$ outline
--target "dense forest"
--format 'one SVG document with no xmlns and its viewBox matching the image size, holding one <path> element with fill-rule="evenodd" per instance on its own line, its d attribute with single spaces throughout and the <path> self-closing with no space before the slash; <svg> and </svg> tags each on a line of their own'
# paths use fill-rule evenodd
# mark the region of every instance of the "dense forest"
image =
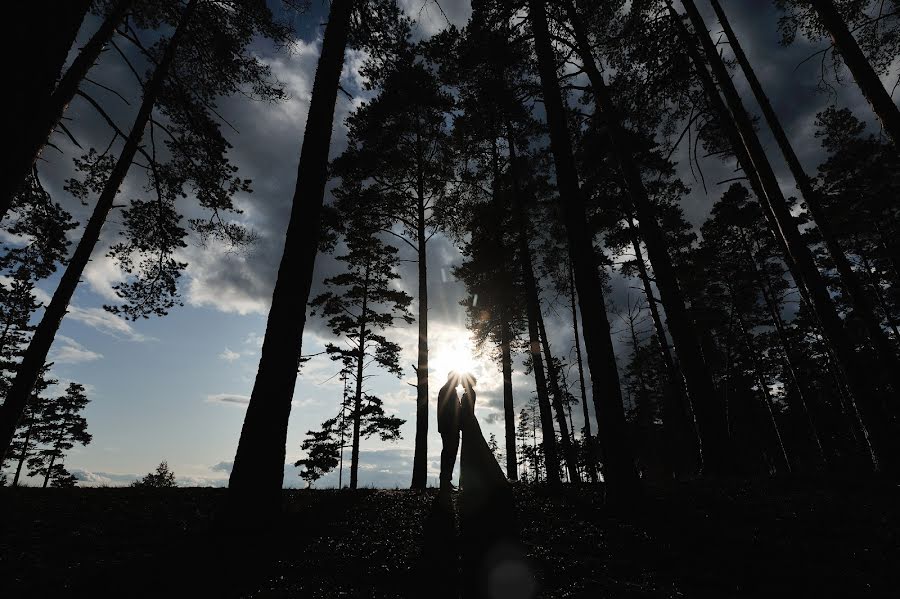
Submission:
<svg viewBox="0 0 900 599">
<path fill-rule="evenodd" d="M 736 3 L 717 0 L 472 0 L 466 23 L 452 23 L 437 0 L 417 4 L 395 0 L 272 1 L 252 0 L 48 0 L 19 4 L 9 44 L 30 49 L 11 63 L 10 106 L 3 117 L 10 144 L 0 187 L 0 327 L 0 446 L 4 485 L 76 486 L 77 478 L 65 468 L 66 453 L 93 440 L 83 413 L 91 386 L 54 379 L 52 351 L 92 257 L 111 259 L 121 275 L 105 311 L 127 322 L 162 317 L 183 305 L 188 256 L 248 251 L 261 241 L 240 207 L 263 182 L 245 178 L 239 159 L 242 139 L 221 105 L 251 102 L 276 111 L 290 96 L 257 47 L 289 55 L 297 45 L 296 23 L 313 13 L 324 17 L 290 210 L 255 375 L 228 483 L 228 505 L 247 519 L 263 523 L 282 510 L 286 455 L 301 450 L 300 475 L 308 487 L 337 470 L 339 487 L 359 488 L 361 442 L 398 442 L 406 421 L 369 384 L 374 377 L 392 380 L 410 396 L 414 450 L 408 478 L 412 491 L 427 491 L 438 393 L 428 310 L 437 299 L 429 280 L 436 240 L 448 240 L 461 255 L 448 274 L 466 288 L 460 305 L 474 352 L 503 382 L 493 406 L 503 429 L 484 442 L 512 488 L 559 497 L 584 487 L 594 510 L 625 509 L 658 490 L 696 483 L 709 490 L 760 479 L 897 481 L 900 465 L 900 112 L 892 95 L 900 82 L 900 3 L 896 0 L 757 0 L 778 12 L 777 29 L 756 40 L 741 39 L 729 19 Z M 286 447 L 296 384 L 314 363 L 334 373 L 342 389 L 324 423 L 300 416 L 306 436 L 299 448 Z M 818 94 L 768 86 L 770 65 L 759 59 L 759 39 L 806 46 L 821 76 Z M 50 156 L 74 165 L 61 194 L 50 194 L 41 179 Z M 784 97 L 815 105 L 815 120 L 802 129 L 785 125 Z M 80 141 L 76 122 L 89 113 L 105 129 L 105 146 L 94 148 Z M 135 487 L 171 487 L 175 480 L 165 461 Z M 301 343 L 311 324 L 330 335 L 323 352 L 311 352 Z M 353 97 L 342 84 L 352 56 L 363 95 Z M 426 8 L 446 22 L 426 36 L 417 20 Z M 91 76 L 108 62 L 122 74 L 114 87 Z M 471 500 L 459 505 L 465 521 L 489 522 Z M 833 87 L 849 88 L 866 102 L 842 106 Z M 345 122 L 337 123 L 336 106 L 343 94 L 353 99 Z M 528 392 L 512 385 L 516 370 L 528 377 Z M 335 267 L 324 277 L 316 264 L 326 259 Z M 346 130 L 346 145 L 333 140 L 338 125 Z M 483 484 L 470 475 L 462 494 Z"/>
</svg>

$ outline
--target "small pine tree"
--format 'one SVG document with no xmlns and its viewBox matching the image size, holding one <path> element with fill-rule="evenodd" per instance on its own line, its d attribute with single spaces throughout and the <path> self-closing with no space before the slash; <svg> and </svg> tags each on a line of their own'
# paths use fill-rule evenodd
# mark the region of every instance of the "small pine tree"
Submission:
<svg viewBox="0 0 900 599">
<path fill-rule="evenodd" d="M 130 486 L 138 488 L 173 488 L 177 486 L 175 480 L 175 474 L 169 468 L 167 461 L 162 461 L 157 467 L 155 472 L 148 474 L 141 479 L 133 482 Z"/>
<path fill-rule="evenodd" d="M 307 457 L 295 462 L 295 466 L 303 468 L 299 476 L 307 482 L 307 488 L 311 487 L 314 482 L 338 466 L 340 460 L 341 442 L 334 437 L 340 432 L 337 430 L 338 418 L 327 420 L 322 426 L 322 430 L 316 431 L 307 431 L 307 437 L 301 445 L 301 449 L 307 452 Z"/>
<path fill-rule="evenodd" d="M 18 486 L 25 464 L 30 462 L 36 455 L 41 438 L 41 434 L 44 429 L 44 419 L 52 402 L 49 398 L 44 396 L 44 392 L 49 386 L 57 384 L 57 380 L 47 378 L 47 374 L 52 364 L 46 364 L 42 370 L 32 393 L 24 414 L 17 428 L 6 460 L 15 464 L 15 472 L 12 485 Z"/>
<path fill-rule="evenodd" d="M 489 437 L 488 446 L 492 453 L 495 457 L 497 459 L 498 463 L 502 463 L 502 458 L 503 456 L 501 451 L 495 434 L 491 433 Z"/>
<path fill-rule="evenodd" d="M 344 340 L 344 344 L 328 343 L 326 349 L 333 360 L 341 362 L 343 374 L 353 380 L 354 392 L 344 395 L 342 411 L 347 408 L 353 425 L 352 432 L 350 486 L 356 489 L 358 469 L 360 440 L 376 434 L 385 442 L 400 439 L 400 427 L 405 421 L 385 413 L 382 400 L 367 391 L 365 383 L 372 375 L 368 367 L 376 367 L 399 377 L 402 373 L 399 363 L 401 346 L 387 338 L 384 332 L 390 330 L 398 320 L 409 324 L 414 322 L 408 308 L 413 299 L 393 283 L 401 277 L 396 270 L 398 262 L 398 249 L 383 242 L 379 235 L 383 224 L 365 210 L 353 205 L 343 196 L 339 207 L 346 220 L 343 233 L 347 252 L 335 259 L 346 264 L 346 271 L 323 281 L 328 290 L 311 301 L 311 316 L 321 313 L 334 335 Z"/>
<path fill-rule="evenodd" d="M 87 431 L 87 420 L 80 414 L 89 402 L 83 385 L 74 382 L 69 384 L 64 395 L 46 404 L 38 430 L 38 439 L 43 444 L 28 461 L 29 476 L 44 475 L 43 487 L 47 487 L 52 479 L 54 486 L 73 486 L 75 479 L 65 468 L 63 462 L 66 452 L 74 447 L 76 443 L 87 446 L 93 438 Z"/>
</svg>

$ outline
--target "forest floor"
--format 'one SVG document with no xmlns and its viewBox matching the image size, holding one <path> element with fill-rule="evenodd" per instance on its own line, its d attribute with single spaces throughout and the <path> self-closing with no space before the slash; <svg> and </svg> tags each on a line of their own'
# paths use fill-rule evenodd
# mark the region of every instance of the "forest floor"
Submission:
<svg viewBox="0 0 900 599">
<path fill-rule="evenodd" d="M 451 583 L 423 572 L 423 542 L 435 512 L 437 491 L 421 493 L 404 490 L 285 490 L 284 509 L 277 526 L 263 530 L 236 530 L 227 516 L 227 491 L 220 489 L 143 490 L 128 488 L 70 489 L 0 488 L 0 588 L 4 597 L 120 596 L 299 597 L 435 597 Z M 900 581 L 900 484 L 881 482 L 768 480 L 721 483 L 694 482 L 647 492 L 647 497 L 622 513 L 602 508 L 602 489 L 595 487 L 567 488 L 561 496 L 541 487 L 517 485 L 514 492 L 521 540 L 538 597 L 689 597 L 897 597 Z"/>
</svg>

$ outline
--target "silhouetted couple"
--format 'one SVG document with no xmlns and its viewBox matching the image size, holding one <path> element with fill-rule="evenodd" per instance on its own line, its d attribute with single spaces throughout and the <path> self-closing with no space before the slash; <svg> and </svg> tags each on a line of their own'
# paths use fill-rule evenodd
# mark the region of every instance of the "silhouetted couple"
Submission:
<svg viewBox="0 0 900 599">
<path fill-rule="evenodd" d="M 502 471 L 482 434 L 474 413 L 476 397 L 474 389 L 476 378 L 470 374 L 450 372 L 446 383 L 440 390 L 438 396 L 438 430 L 442 437 L 443 445 L 441 457 L 440 490 L 445 494 L 452 489 L 451 481 L 462 434 L 462 446 L 460 476 L 460 485 L 464 491 L 484 492 L 497 487 L 505 487 L 507 483 Z M 460 399 L 455 388 L 461 384 L 464 392 Z"/>
<path fill-rule="evenodd" d="M 474 412 L 476 396 L 474 390 L 475 378 L 470 375 L 451 372 L 446 383 L 440 390 L 438 397 L 438 428 L 443 441 L 438 509 L 447 515 L 446 526 L 452 527 L 452 506 L 450 501 L 451 479 L 462 434 L 460 478 L 461 493 L 459 502 L 460 530 L 459 547 L 462 571 L 459 588 L 447 586 L 449 592 L 441 596 L 460 596 L 470 599 L 504 596 L 523 597 L 531 596 L 533 585 L 533 579 L 520 544 L 515 519 L 515 506 L 510 485 L 482 433 Z M 456 387 L 461 384 L 464 390 L 462 397 L 458 397 Z M 449 535 L 445 550 L 452 551 L 451 544 Z"/>
</svg>

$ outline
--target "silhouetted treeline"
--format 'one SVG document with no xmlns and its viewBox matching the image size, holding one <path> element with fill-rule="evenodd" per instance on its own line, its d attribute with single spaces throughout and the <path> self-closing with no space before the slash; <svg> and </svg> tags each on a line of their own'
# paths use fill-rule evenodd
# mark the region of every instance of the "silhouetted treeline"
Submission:
<svg viewBox="0 0 900 599">
<path fill-rule="evenodd" d="M 844 72 L 873 109 L 870 115 L 823 103 L 812 135 L 788 136 L 752 45 L 741 42 L 719 0 L 577 2 L 573 0 L 473 0 L 470 21 L 423 40 L 394 0 L 333 0 L 325 26 L 300 154 L 293 204 L 257 374 L 229 482 L 235 498 L 255 506 L 274 505 L 283 482 L 287 428 L 307 314 L 325 319 L 336 340 L 325 353 L 338 363 L 345 389 L 330 419 L 304 441 L 304 478 L 311 482 L 343 464 L 344 448 L 351 447 L 349 485 L 357 486 L 360 439 L 375 434 L 394 441 L 401 425 L 365 387 L 366 366 L 402 375 L 393 329 L 399 321 L 417 326 L 415 447 L 410 486 L 425 488 L 430 427 L 428 241 L 444 234 L 460 247 L 464 261 L 453 270 L 469 291 L 463 305 L 478 349 L 495 361 L 503 380 L 504 461 L 509 479 L 605 483 L 609 501 L 628 502 L 645 482 L 844 469 L 896 475 L 900 462 L 898 424 L 900 275 L 896 201 L 900 188 L 900 112 L 880 78 L 896 64 L 900 19 L 879 1 L 776 0 L 782 41 L 830 39 L 822 71 Z M 55 334 L 132 164 L 146 171 L 148 198 L 131 200 L 123 210 L 124 233 L 109 251 L 129 277 L 115 289 L 122 302 L 107 309 L 130 319 L 164 314 L 179 303 L 177 281 L 185 266 L 174 257 L 192 235 L 245 246 L 253 235 L 224 216 L 236 212 L 233 196 L 251 191 L 229 160 L 215 99 L 242 91 L 275 102 L 285 95 L 249 47 L 256 35 L 287 43 L 292 33 L 258 1 L 73 2 L 46 50 L 32 57 L 34 77 L 23 75 L 16 102 L 31 105 L 1 191 L 7 230 L 34 238 L 31 246 L 9 248 L 2 281 L 10 341 L 0 351 L 8 377 L 0 426 L 6 459 L 16 428 L 27 422 Z M 76 142 L 62 115 L 75 99 L 91 105 L 111 127 L 112 143 L 76 159 L 81 178 L 67 183 L 72 195 L 95 206 L 70 258 L 65 234 L 78 226 L 42 189 L 36 163 L 54 129 Z M 132 125 L 120 130 L 96 96 L 89 74 L 102 49 L 112 47 L 127 64 L 140 90 Z M 347 50 L 361 50 L 366 96 L 346 121 L 349 146 L 329 164 L 335 108 Z M 37 326 L 32 321 L 34 282 L 50 275 L 59 263 L 65 271 Z M 326 293 L 310 299 L 316 255 L 334 252 L 345 271 L 325 281 Z M 684 209 L 693 188 L 704 188 L 713 207 L 697 228 Z M 87 14 L 98 29 L 67 66 L 64 55 Z M 513 395 L 512 373 L 521 360 L 534 380 L 534 397 Z M 396 289 L 400 260 L 417 261 L 415 293 Z M 826 158 L 812 173 L 798 159 L 798 147 L 819 144 Z M 184 219 L 175 199 L 186 193 L 211 217 Z M 736 172 L 717 184 L 702 174 L 710 160 Z M 117 44 L 131 43 L 144 66 L 135 66 Z M 792 180 L 784 185 L 777 175 L 783 161 Z"/>
</svg>

